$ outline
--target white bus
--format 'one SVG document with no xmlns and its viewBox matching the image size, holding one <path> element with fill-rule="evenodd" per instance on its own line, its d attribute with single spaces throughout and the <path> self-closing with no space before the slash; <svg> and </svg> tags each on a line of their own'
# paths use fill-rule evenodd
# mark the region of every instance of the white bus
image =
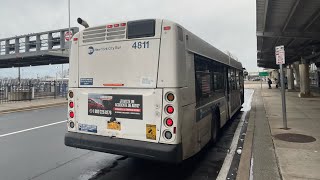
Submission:
<svg viewBox="0 0 320 180">
<path fill-rule="evenodd" d="M 215 142 L 219 129 L 240 109 L 243 102 L 243 72 L 241 63 L 233 59 L 179 25 L 171 21 L 155 19 L 111 23 L 100 26 L 87 28 L 74 35 L 72 42 L 70 61 L 70 72 L 68 106 L 68 131 L 65 136 L 65 145 L 78 148 L 153 160 L 178 163 L 194 155 L 210 142 Z"/>
</svg>

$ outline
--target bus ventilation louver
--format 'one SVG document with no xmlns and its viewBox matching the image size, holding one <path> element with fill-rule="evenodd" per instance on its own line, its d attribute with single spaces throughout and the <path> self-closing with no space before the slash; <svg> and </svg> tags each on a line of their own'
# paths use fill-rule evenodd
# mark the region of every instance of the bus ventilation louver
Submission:
<svg viewBox="0 0 320 180">
<path fill-rule="evenodd" d="M 88 43 L 92 42 L 103 41 L 105 40 L 106 32 L 106 27 L 104 26 L 98 26 L 100 27 L 96 27 L 84 29 L 83 34 L 83 43 Z"/>
<path fill-rule="evenodd" d="M 122 26 L 118 27 L 112 26 L 111 27 L 105 26 L 98 26 L 100 27 L 96 27 L 84 29 L 83 34 L 83 43 L 87 43 L 103 41 L 107 40 L 124 39 L 126 36 L 126 27 Z"/>
<path fill-rule="evenodd" d="M 117 28 L 115 24 L 114 26 L 113 26 L 110 28 L 107 27 L 107 35 L 106 39 L 108 40 L 121 39 L 125 38 L 126 32 L 126 27 L 124 26 L 118 27 Z"/>
</svg>

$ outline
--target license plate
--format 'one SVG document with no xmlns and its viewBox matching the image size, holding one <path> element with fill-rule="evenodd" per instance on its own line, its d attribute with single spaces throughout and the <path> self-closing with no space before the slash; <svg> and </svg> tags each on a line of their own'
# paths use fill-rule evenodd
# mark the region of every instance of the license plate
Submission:
<svg viewBox="0 0 320 180">
<path fill-rule="evenodd" d="M 116 130 L 121 130 L 121 123 L 119 122 L 112 121 L 114 122 L 108 122 L 107 125 L 107 129 Z"/>
</svg>

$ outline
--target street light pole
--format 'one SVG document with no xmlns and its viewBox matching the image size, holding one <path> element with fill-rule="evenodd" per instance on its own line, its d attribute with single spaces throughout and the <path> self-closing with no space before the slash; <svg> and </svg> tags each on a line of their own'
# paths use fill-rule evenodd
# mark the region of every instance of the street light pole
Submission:
<svg viewBox="0 0 320 180">
<path fill-rule="evenodd" d="M 70 0 L 68 0 L 68 29 L 70 38 L 69 41 L 68 46 L 69 44 L 68 51 L 69 49 L 69 54 L 70 56 L 71 43 L 71 39 L 72 37 L 70 36 L 71 30 L 71 24 L 70 26 L 71 22 L 71 9 Z M 64 79 L 63 78 L 64 78 L 63 73 L 63 65 L 62 63 L 62 84 L 64 83 Z"/>
<path fill-rule="evenodd" d="M 68 22 L 69 26 L 68 24 L 69 30 L 69 34 L 71 30 L 70 23 L 71 20 L 69 19 L 71 18 L 70 15 L 70 7 L 71 9 L 70 4 L 70 0 L 68 0 L 68 10 L 69 24 Z M 70 42 L 69 44 L 69 50 L 70 48 Z M 70 40 L 69 39 L 69 41 L 70 41 Z"/>
</svg>

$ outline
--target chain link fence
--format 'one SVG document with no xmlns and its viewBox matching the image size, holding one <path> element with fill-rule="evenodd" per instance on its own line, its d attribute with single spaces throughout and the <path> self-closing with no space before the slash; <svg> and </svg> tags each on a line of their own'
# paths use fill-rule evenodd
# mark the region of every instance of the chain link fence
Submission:
<svg viewBox="0 0 320 180">
<path fill-rule="evenodd" d="M 0 104 L 7 103 L 17 102 L 22 101 L 30 101 L 38 99 L 49 98 L 67 98 L 68 86 L 68 82 L 66 81 L 48 81 L 30 80 L 26 80 L 18 82 L 17 80 L 0 80 Z"/>
</svg>

